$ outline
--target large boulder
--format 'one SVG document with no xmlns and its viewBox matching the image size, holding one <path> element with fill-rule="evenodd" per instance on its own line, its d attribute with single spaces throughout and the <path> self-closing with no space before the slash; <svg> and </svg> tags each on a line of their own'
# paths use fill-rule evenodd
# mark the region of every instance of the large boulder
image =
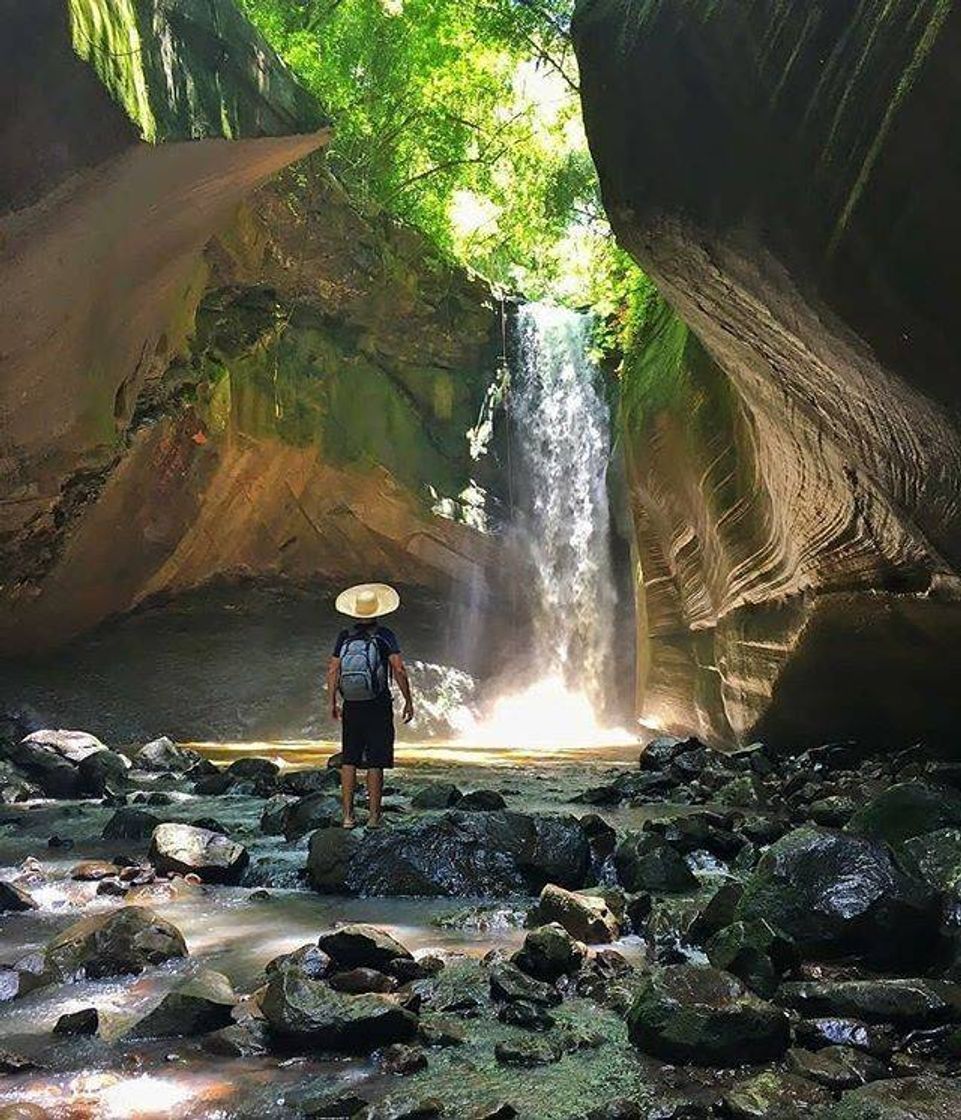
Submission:
<svg viewBox="0 0 961 1120">
<path fill-rule="evenodd" d="M 785 983 L 780 986 L 777 997 L 779 1002 L 798 1011 L 807 1018 L 829 1017 L 848 1018 L 871 1022 L 890 1023 L 902 1028 L 928 1026 L 961 1021 L 961 985 L 936 979 L 875 978 L 864 980 L 831 980 Z"/>
<path fill-rule="evenodd" d="M 337 827 L 318 830 L 311 836 L 307 864 L 307 878 L 314 890 L 328 894 L 342 894 L 348 892 L 348 875 L 354 858 L 361 846 L 361 836 L 355 831 Z"/>
<path fill-rule="evenodd" d="M 890 786 L 854 813 L 848 821 L 847 830 L 855 834 L 897 845 L 911 838 L 945 828 L 961 826 L 961 792 L 944 787 L 930 785 L 919 781 L 911 781 Z"/>
<path fill-rule="evenodd" d="M 527 925 L 536 926 L 557 923 L 577 940 L 590 944 L 608 943 L 620 937 L 620 923 L 604 898 L 598 895 L 569 891 L 553 883 L 548 883 L 542 890 L 538 900 L 528 916 Z"/>
<path fill-rule="evenodd" d="M 130 1032 L 134 1038 L 160 1038 L 197 1035 L 227 1027 L 232 1021 L 232 1014 L 237 998 L 227 977 L 220 973 L 206 970 L 176 985 L 149 1013 L 137 1022 Z"/>
<path fill-rule="evenodd" d="M 218 832 L 179 823 L 170 822 L 159 825 L 153 832 L 148 855 L 151 862 L 161 873 L 195 874 L 205 883 L 238 883 L 249 862 L 249 855 L 246 848 Z"/>
<path fill-rule="evenodd" d="M 788 833 L 767 850 L 748 882 L 736 912 L 739 921 L 762 920 L 795 944 L 802 954 L 816 959 L 855 954 L 881 967 L 927 961 L 938 934 L 939 896 L 926 884 L 903 873 L 887 848 L 875 841 L 813 826 Z"/>
<path fill-rule="evenodd" d="M 575 818 L 568 816 L 540 816 L 504 811 L 462 813 L 454 810 L 397 824 L 389 830 L 376 830 L 344 840 L 341 829 L 319 830 L 312 835 L 308 863 L 308 877 L 317 890 L 369 895 L 453 896 L 491 896 L 538 891 L 549 881 L 571 888 L 584 884 L 590 868 L 590 849 L 586 835 Z"/>
<path fill-rule="evenodd" d="M 149 811 L 132 806 L 123 806 L 117 810 L 104 826 L 101 837 L 106 840 L 140 840 L 151 836 L 160 824 L 160 819 Z"/>
<path fill-rule="evenodd" d="M 176 744 L 166 735 L 143 745 L 133 758 L 137 768 L 153 772 L 179 774 L 201 771 L 213 766 L 198 751 Z"/>
<path fill-rule="evenodd" d="M 13 883 L 6 881 L 0 881 L 0 913 L 21 912 L 38 909 L 38 904 L 29 893 Z"/>
<path fill-rule="evenodd" d="M 735 977 L 713 968 L 678 965 L 664 968 L 645 977 L 641 983 L 627 1017 L 629 1037 L 640 1050 L 665 1061 L 722 1067 L 776 1060 L 784 1054 L 790 1042 L 789 1019 L 783 1010 L 752 995 Z"/>
<path fill-rule="evenodd" d="M 281 1041 L 296 1046 L 308 1046 L 312 1049 L 324 1049 L 369 1052 L 381 1046 L 396 1042 L 408 1042 L 416 1036 L 418 1017 L 386 995 L 347 995 L 334 991 L 325 983 L 308 978 L 297 970 L 279 970 L 270 977 L 260 1003 L 261 1009 L 272 1033 Z"/>
<path fill-rule="evenodd" d="M 823 1120 L 955 1120 L 961 1113 L 961 1080 L 929 1075 L 876 1082 L 845 1093 L 842 1100 L 824 1113 Z"/>
<path fill-rule="evenodd" d="M 720 1106 L 723 1116 L 732 1120 L 808 1120 L 819 1115 L 817 1111 L 831 1103 L 831 1096 L 825 1089 L 801 1076 L 769 1070 L 738 1082 L 724 1094 Z"/>
<path fill-rule="evenodd" d="M 32 733 L 16 743 L 4 745 L 4 756 L 41 788 L 45 795 L 54 798 L 69 798 L 79 796 L 82 791 L 78 766 L 89 756 L 108 749 L 97 737 L 85 732 L 66 730 L 41 730 Z"/>
<path fill-rule="evenodd" d="M 129 760 L 120 753 L 105 749 L 89 754 L 78 763 L 77 770 L 79 792 L 90 797 L 101 797 L 109 790 L 123 789 L 131 764 Z"/>
<path fill-rule="evenodd" d="M 537 927 L 528 933 L 522 946 L 512 957 L 512 962 L 524 972 L 540 980 L 553 982 L 561 976 L 575 973 L 586 960 L 586 948 L 582 943 L 574 939 L 561 925 L 554 923 Z"/>
<path fill-rule="evenodd" d="M 614 854 L 614 860 L 619 882 L 629 891 L 644 891 L 661 894 L 685 893 L 697 889 L 698 881 L 679 852 L 659 835 L 648 831 L 633 831 L 627 833 L 618 844 Z"/>
<path fill-rule="evenodd" d="M 148 967 L 187 956 L 187 948 L 183 937 L 177 928 L 146 907 L 126 906 L 108 913 L 94 915 L 79 921 L 53 939 L 44 949 L 41 974 L 47 981 L 66 980 L 82 977 L 93 979 L 139 973 Z"/>
<path fill-rule="evenodd" d="M 395 961 L 412 959 L 412 954 L 387 932 L 370 925 L 356 923 L 343 926 L 319 937 L 318 947 L 341 969 L 365 967 L 383 971 Z"/>
<path fill-rule="evenodd" d="M 332 794 L 320 791 L 298 799 L 284 811 L 282 822 L 282 831 L 287 840 L 294 841 L 317 829 L 328 828 L 340 822 L 342 814 L 340 799 Z"/>
</svg>

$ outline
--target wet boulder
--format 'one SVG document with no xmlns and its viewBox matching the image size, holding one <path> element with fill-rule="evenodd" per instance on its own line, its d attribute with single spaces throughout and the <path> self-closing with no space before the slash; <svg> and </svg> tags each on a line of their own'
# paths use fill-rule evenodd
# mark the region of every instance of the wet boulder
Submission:
<svg viewBox="0 0 961 1120">
<path fill-rule="evenodd" d="M 766 851 L 747 883 L 736 914 L 741 921 L 762 920 L 795 944 L 802 955 L 822 959 L 854 954 L 879 967 L 909 967 L 913 962 L 928 961 L 938 936 L 939 897 L 928 885 L 902 872 L 888 849 L 875 841 L 813 826 L 790 832 Z"/>
<path fill-rule="evenodd" d="M 289 806 L 283 815 L 282 823 L 284 837 L 289 841 L 294 841 L 318 829 L 327 828 L 340 823 L 342 810 L 339 798 L 324 792 L 316 792 L 299 799 Z"/>
<path fill-rule="evenodd" d="M 29 780 L 18 768 L 11 763 L 0 758 L 0 805 L 11 805 L 25 801 L 43 797 L 44 793 L 38 784 Z"/>
<path fill-rule="evenodd" d="M 412 954 L 399 942 L 387 932 L 370 925 L 356 923 L 343 926 L 319 938 L 318 946 L 340 969 L 367 968 L 383 971 L 398 959 L 412 960 Z"/>
<path fill-rule="evenodd" d="M 543 888 L 537 902 L 528 915 L 527 926 L 558 924 L 577 940 L 590 944 L 608 943 L 620 937 L 620 923 L 602 896 L 585 893 L 569 891 L 553 883 L 548 883 Z"/>
<path fill-rule="evenodd" d="M 299 797 L 289 794 L 282 793 L 271 796 L 265 803 L 260 820 L 261 831 L 267 835 L 282 835 L 284 831 L 284 822 L 288 809 L 299 801 Z"/>
<path fill-rule="evenodd" d="M 823 1120 L 953 1120 L 961 1114 L 961 1084 L 957 1079 L 931 1076 L 923 1076 L 877 1082 L 846 1092 L 841 1101 L 823 1113 Z"/>
<path fill-rule="evenodd" d="M 16 766 L 24 775 L 41 788 L 46 796 L 54 798 L 72 798 L 81 794 L 81 782 L 78 768 L 81 762 L 90 755 L 107 750 L 106 746 L 94 736 L 84 732 L 67 730 L 40 730 L 27 736 L 19 742 L 6 744 L 2 748 L 5 758 Z"/>
<path fill-rule="evenodd" d="M 102 838 L 106 840 L 137 840 L 149 838 L 161 823 L 159 818 L 148 811 L 131 806 L 125 806 L 118 809 L 107 822 L 102 831 Z"/>
<path fill-rule="evenodd" d="M 833 1101 L 831 1095 L 822 1087 L 793 1073 L 786 1073 L 770 1070 L 740 1081 L 724 1093 L 720 1105 L 720 1113 L 729 1120 L 808 1120 Z"/>
<path fill-rule="evenodd" d="M 234 761 L 226 769 L 226 773 L 237 780 L 272 783 L 277 779 L 280 769 L 277 763 L 269 759 L 258 757 L 244 757 Z"/>
<path fill-rule="evenodd" d="M 893 1030 L 882 1025 L 870 1024 L 855 1018 L 823 1017 L 801 1020 L 794 1027 L 795 1041 L 804 1048 L 812 1050 L 838 1046 L 860 1050 L 875 1056 L 884 1057 L 891 1053 L 894 1043 Z"/>
<path fill-rule="evenodd" d="M 126 906 L 105 914 L 98 914 L 82 919 L 54 938 L 44 950 L 41 975 L 46 982 L 82 977 L 92 979 L 140 973 L 148 967 L 187 956 L 187 948 L 182 935 L 176 927 L 146 907 Z"/>
<path fill-rule="evenodd" d="M 507 962 L 502 962 L 492 966 L 490 970 L 490 988 L 492 996 L 497 1000 L 509 1002 L 523 1002 L 542 1007 L 555 1006 L 561 1002 L 561 995 L 552 985 L 529 976 L 514 964 Z"/>
<path fill-rule="evenodd" d="M 901 848 L 902 861 L 935 889 L 956 894 L 961 890 L 961 828 L 945 828 L 913 837 L 905 841 Z"/>
<path fill-rule="evenodd" d="M 322 792 L 335 792 L 339 789 L 340 781 L 338 773 L 330 768 L 310 769 L 289 771 L 281 775 L 279 782 L 280 793 L 300 797 L 305 797 L 311 794 Z"/>
<path fill-rule="evenodd" d="M 217 972 L 204 970 L 178 984 L 166 994 L 157 1006 L 135 1024 L 129 1033 L 132 1038 L 162 1038 L 199 1035 L 227 1027 L 232 1021 L 232 1014 L 237 998 L 227 977 Z"/>
<path fill-rule="evenodd" d="M 622 838 L 614 852 L 614 861 L 619 883 L 628 891 L 637 892 L 645 891 L 655 894 L 685 893 L 696 889 L 699 883 L 681 854 L 658 834 L 647 831 L 630 831 Z"/>
<path fill-rule="evenodd" d="M 53 1033 L 58 1035 L 73 1036 L 92 1036 L 96 1034 L 99 1028 L 99 1014 L 96 1007 L 87 1007 L 74 1012 L 61 1015 L 54 1026 Z"/>
<path fill-rule="evenodd" d="M 78 763 L 77 770 L 79 793 L 91 797 L 101 797 L 109 790 L 115 791 L 122 790 L 131 766 L 130 761 L 120 753 L 105 749 L 88 754 Z"/>
<path fill-rule="evenodd" d="M 832 1090 L 850 1089 L 889 1077 L 888 1070 L 884 1063 L 877 1058 L 859 1049 L 842 1046 L 831 1046 L 815 1051 L 795 1047 L 789 1050 L 786 1057 L 786 1065 L 791 1072 Z"/>
<path fill-rule="evenodd" d="M 150 860 L 159 873 L 196 874 L 203 882 L 227 884 L 239 882 L 249 862 L 248 849 L 219 833 L 183 824 L 170 822 L 157 826 L 152 836 L 148 854 Z"/>
<path fill-rule="evenodd" d="M 853 834 L 897 845 L 910 838 L 941 829 L 961 826 L 961 792 L 945 787 L 930 785 L 920 781 L 911 781 L 890 786 L 853 814 L 846 829 Z"/>
<path fill-rule="evenodd" d="M 627 1017 L 629 1038 L 641 1051 L 669 1062 L 723 1067 L 777 1060 L 787 1049 L 790 1038 L 789 1019 L 784 1011 L 750 993 L 737 978 L 713 968 L 674 964 L 646 976 L 641 981 Z"/>
<path fill-rule="evenodd" d="M 738 977 L 754 992 L 768 998 L 774 994 L 783 974 L 798 964 L 797 952 L 792 943 L 784 939 L 766 921 L 758 920 L 747 922 L 736 922 L 715 934 L 706 944 L 705 950 L 711 965 Z"/>
<path fill-rule="evenodd" d="M 193 791 L 197 796 L 219 796 L 227 793 L 241 785 L 240 780 L 236 776 L 225 771 L 218 770 L 213 773 L 206 774 L 194 782 Z"/>
<path fill-rule="evenodd" d="M 459 810 L 467 812 L 495 811 L 505 809 L 507 804 L 506 799 L 499 792 L 489 789 L 478 789 L 463 795 L 456 803 Z"/>
<path fill-rule="evenodd" d="M 433 810 L 450 808 L 456 805 L 461 799 L 463 795 L 460 789 L 453 783 L 438 781 L 425 784 L 414 795 L 411 800 L 411 807 L 417 810 Z"/>
<path fill-rule="evenodd" d="M 547 881 L 574 888 L 583 885 L 590 869 L 590 850 L 586 835 L 575 818 L 567 816 L 538 816 L 505 811 L 463 813 L 454 809 L 437 815 L 417 817 L 386 830 L 368 831 L 361 837 L 340 829 L 319 830 L 312 835 L 307 874 L 315 889 L 364 895 L 459 896 L 493 896 L 540 891 Z M 354 839 L 348 842 L 326 834 L 338 832 Z"/>
<path fill-rule="evenodd" d="M 511 958 L 513 964 L 529 975 L 541 980 L 554 981 L 563 975 L 569 975 L 578 971 L 585 961 L 587 953 L 585 945 L 573 938 L 561 925 L 554 923 L 536 928 L 527 933 L 522 947 Z"/>
<path fill-rule="evenodd" d="M 702 749 L 703 745 L 695 738 L 680 739 L 667 736 L 654 738 L 645 746 L 640 755 L 639 764 L 642 770 L 663 770 L 677 759 L 680 755 L 690 751 Z"/>
<path fill-rule="evenodd" d="M 315 831 L 310 839 L 307 863 L 307 878 L 314 890 L 327 894 L 348 894 L 348 878 L 354 858 L 361 846 L 362 839 L 358 832 L 337 827 L 332 827 Z"/>
<path fill-rule="evenodd" d="M 270 960 L 265 967 L 265 974 L 269 977 L 278 972 L 288 970 L 298 971 L 307 978 L 317 980 L 324 978 L 329 974 L 333 966 L 331 959 L 318 945 L 307 944 L 289 953 L 283 954 Z"/>
<path fill-rule="evenodd" d="M 350 994 L 361 994 L 372 993 L 385 994 L 395 991 L 399 985 L 396 980 L 382 972 L 371 968 L 359 967 L 342 971 L 334 972 L 326 980 L 334 990 Z"/>
<path fill-rule="evenodd" d="M 397 1076 L 409 1076 L 428 1068 L 428 1058 L 420 1048 L 402 1043 L 395 1043 L 385 1048 L 379 1056 L 379 1063 L 381 1071 L 386 1074 Z"/>
<path fill-rule="evenodd" d="M 38 904 L 29 893 L 13 883 L 6 881 L 0 881 L 0 913 L 23 912 L 38 909 Z"/>
<path fill-rule="evenodd" d="M 205 772 L 214 772 L 216 768 L 197 751 L 174 743 L 169 737 L 163 736 L 144 745 L 134 756 L 134 765 L 139 769 L 157 773 L 180 774 L 193 773 L 196 777 Z"/>
<path fill-rule="evenodd" d="M 807 1018 L 837 1017 L 892 1024 L 900 1028 L 928 1026 L 961 1021 L 961 985 L 934 979 L 875 978 L 863 980 L 828 980 L 785 983 L 780 986 L 777 996 L 778 1002 L 799 1012 Z"/>
<path fill-rule="evenodd" d="M 283 970 L 271 975 L 261 1000 L 261 1010 L 272 1034 L 282 1043 L 319 1049 L 339 1050 L 368 1053 L 385 1044 L 411 1041 L 417 1034 L 417 1016 L 390 997 L 381 995 L 346 995 L 335 991 L 322 982 L 314 981 L 293 970 Z"/>
</svg>

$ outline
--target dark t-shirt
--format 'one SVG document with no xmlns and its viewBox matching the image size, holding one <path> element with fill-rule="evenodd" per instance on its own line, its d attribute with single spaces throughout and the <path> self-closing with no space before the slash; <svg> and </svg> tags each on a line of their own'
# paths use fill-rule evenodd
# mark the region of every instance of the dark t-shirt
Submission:
<svg viewBox="0 0 961 1120">
<path fill-rule="evenodd" d="M 390 696 L 389 686 L 392 676 L 389 661 L 389 655 L 401 653 L 400 646 L 397 638 L 392 630 L 384 626 L 376 624 L 358 624 L 351 628 L 346 628 L 340 631 L 335 641 L 332 653 L 333 657 L 340 657 L 345 643 L 350 637 L 372 632 L 381 649 L 386 666 L 388 687 L 382 695 L 389 700 Z M 356 703 L 350 701 L 344 703 Z"/>
<path fill-rule="evenodd" d="M 384 651 L 386 657 L 401 652 L 397 637 L 391 629 L 380 625 L 359 624 L 351 628 L 346 628 L 340 631 L 336 639 L 333 649 L 333 656 L 339 657 L 345 643 L 349 637 L 372 632 Z"/>
</svg>

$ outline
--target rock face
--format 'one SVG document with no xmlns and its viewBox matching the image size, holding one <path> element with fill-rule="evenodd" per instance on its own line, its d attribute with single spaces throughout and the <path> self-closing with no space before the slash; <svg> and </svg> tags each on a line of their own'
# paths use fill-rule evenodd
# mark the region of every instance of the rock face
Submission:
<svg viewBox="0 0 961 1120">
<path fill-rule="evenodd" d="M 240 200 L 282 167 L 325 142 L 324 116 L 230 0 L 209 3 L 99 0 L 41 0 L 29 12 L 5 20 L 5 40 L 17 65 L 9 74 L 0 129 L 6 149 L 20 154 L 3 174 L 0 221 L 7 251 L 0 266 L 0 337 L 4 338 L 5 374 L 0 392 L 2 463 L 0 534 L 5 582 L 4 646 L 43 643 L 99 616 L 131 591 L 116 534 L 101 532 L 99 549 L 88 538 L 80 556 L 64 556 L 87 507 L 99 497 L 137 429 L 138 397 L 183 352 L 206 273 L 200 254 L 213 231 L 224 226 Z M 137 582 L 163 558 L 166 532 L 149 513 Z M 59 596 L 48 581 L 61 562 L 93 565 Z M 160 439 L 167 456 L 167 486 L 178 453 L 169 431 Z M 109 523 L 131 530 L 133 518 L 114 505 Z M 36 619 L 41 632 L 32 640 L 21 631 L 25 611 Z M 111 584 L 120 581 L 97 602 L 96 583 Z M 133 514 L 132 495 L 112 497 Z M 100 330 L 106 310 L 113 327 Z"/>
<path fill-rule="evenodd" d="M 820 958 L 856 954 L 880 966 L 919 964 L 929 960 L 938 928 L 939 896 L 922 881 L 907 876 L 895 863 L 889 850 L 877 842 L 811 826 L 790 833 L 769 847 L 748 882 L 736 912 L 741 921 L 763 921 L 794 944 L 802 954 Z"/>
<path fill-rule="evenodd" d="M 811 742 L 820 735 L 935 736 L 957 726 L 961 701 L 949 678 L 961 640 L 961 510 L 956 483 L 961 465 L 957 404 L 961 353 L 950 294 L 961 280 L 961 217 L 944 203 L 961 191 L 961 168 L 943 158 L 959 141 L 956 69 L 961 16 L 952 4 L 900 0 L 885 6 L 737 3 L 580 0 L 573 25 L 586 125 L 606 208 L 619 238 L 659 289 L 639 304 L 623 380 L 622 427 L 643 587 L 639 587 L 642 666 L 638 703 L 649 722 L 725 740 Z"/>
<path fill-rule="evenodd" d="M 539 891 L 550 881 L 572 889 L 583 885 L 590 869 L 590 851 L 586 835 L 574 817 L 537 816 L 505 811 L 463 813 L 453 810 L 359 836 L 336 827 L 318 830 L 311 838 L 307 870 L 312 886 L 327 893 L 352 893 L 368 895 L 461 896 L 491 896 Z"/>
<path fill-rule="evenodd" d="M 84 285 L 69 272 L 59 240 L 34 241 L 33 211 L 14 214 L 7 238 L 26 276 L 47 277 L 47 254 L 58 261 L 57 283 L 91 292 L 90 305 L 44 285 L 44 314 L 23 320 L 20 301 L 40 301 L 16 268 L 0 274 L 0 295 L 10 293 L 0 331 L 13 351 L 15 376 L 4 385 L 0 415 L 16 400 L 17 427 L 4 433 L 4 456 L 15 472 L 1 489 L 0 542 L 7 571 L 0 607 L 0 642 L 6 651 L 50 646 L 154 595 L 180 592 L 223 576 L 267 577 L 279 583 L 348 582 L 373 568 L 400 583 L 430 588 L 483 583 L 492 550 L 483 535 L 467 525 L 470 504 L 461 498 L 472 479 L 485 486 L 484 465 L 473 463 L 465 433 L 475 426 L 496 368 L 499 325 L 488 286 L 442 260 L 423 238 L 377 214 L 364 216 L 317 161 L 252 193 L 280 167 L 323 143 L 318 114 L 229 0 L 215 0 L 206 27 L 198 5 L 137 0 L 139 35 L 147 51 L 183 48 L 189 67 L 194 36 L 227 37 L 219 49 L 233 64 L 224 93 L 243 109 L 249 81 L 263 87 L 260 119 L 229 120 L 233 143 L 212 142 L 213 122 L 189 117 L 191 144 L 181 144 L 175 128 L 162 129 L 151 146 L 131 140 L 114 176 L 88 197 L 79 185 L 56 233 L 71 247 L 70 231 L 83 229 Z M 89 327 L 105 304 L 124 329 L 108 335 Z M 62 298 L 72 312 L 65 324 L 47 322 Z M 78 371 L 74 379 L 39 374 L 58 363 Z M 91 112 L 123 114 L 106 101 Z M 133 261 L 107 249 L 130 245 Z M 106 273 L 97 283 L 89 278 L 92 266 Z M 199 182 L 216 182 L 219 190 L 199 190 Z M 98 370 L 97 384 L 79 370 Z M 168 22 L 175 46 L 165 46 Z"/>
</svg>

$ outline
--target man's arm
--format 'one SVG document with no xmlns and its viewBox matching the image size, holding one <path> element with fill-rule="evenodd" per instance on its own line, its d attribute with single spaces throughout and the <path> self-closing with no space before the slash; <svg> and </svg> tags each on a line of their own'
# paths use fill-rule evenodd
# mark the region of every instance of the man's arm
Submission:
<svg viewBox="0 0 961 1120">
<path fill-rule="evenodd" d="M 394 653 L 389 655 L 389 662 L 395 679 L 404 698 L 404 706 L 402 718 L 405 723 L 410 723 L 414 715 L 414 710 L 411 689 L 408 675 L 401 654 Z"/>
<path fill-rule="evenodd" d="M 336 656 L 331 656 L 328 663 L 326 678 L 329 698 L 331 715 L 335 720 L 340 718 L 340 710 L 338 689 L 340 678 L 341 659 Z"/>
</svg>

